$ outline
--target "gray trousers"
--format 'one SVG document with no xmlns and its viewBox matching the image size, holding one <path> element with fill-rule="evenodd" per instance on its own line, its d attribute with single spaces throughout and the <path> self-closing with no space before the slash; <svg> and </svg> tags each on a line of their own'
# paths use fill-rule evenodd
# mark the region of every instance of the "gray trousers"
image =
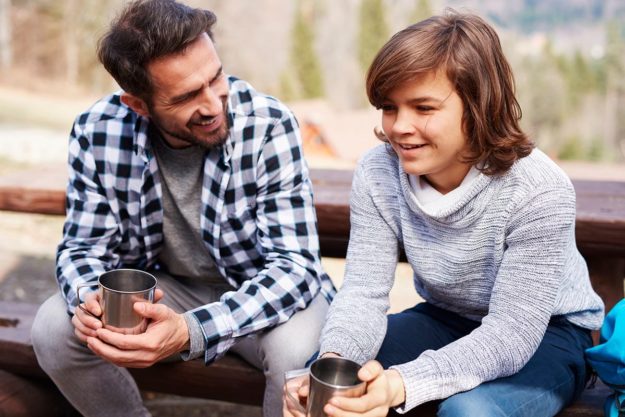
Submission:
<svg viewBox="0 0 625 417">
<path fill-rule="evenodd" d="M 98 416 L 108 417 L 121 416 L 150 416 L 148 410 L 144 407 L 138 387 L 127 369 L 116 366 L 96 355 L 77 339 L 74 333 L 74 328 L 66 311 L 66 304 L 61 295 L 57 294 L 48 299 L 39 309 L 32 327 L 32 343 L 40 365 L 72 405 L 85 417 Z M 264 372 L 266 379 L 263 407 L 263 417 L 282 417 L 282 393 L 285 371 L 303 367 L 305 363 L 318 348 L 318 342 L 329 304 L 320 294 L 312 302 L 307 309 L 297 312 L 286 322 L 267 331 L 258 333 L 241 339 L 230 349 Z M 180 313 L 217 300 L 223 293 L 232 289 L 226 285 L 218 285 L 179 280 L 162 273 L 157 273 L 158 285 L 166 294 L 160 302 Z"/>
</svg>

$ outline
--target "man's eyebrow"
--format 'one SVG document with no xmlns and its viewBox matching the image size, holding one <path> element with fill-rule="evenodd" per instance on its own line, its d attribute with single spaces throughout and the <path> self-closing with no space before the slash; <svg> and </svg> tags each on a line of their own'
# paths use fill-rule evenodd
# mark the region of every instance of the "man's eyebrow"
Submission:
<svg viewBox="0 0 625 417">
<path fill-rule="evenodd" d="M 221 76 L 223 73 L 223 65 L 221 65 L 216 73 L 216 75 L 208 82 L 211 83 Z"/>
<path fill-rule="evenodd" d="M 171 104 L 172 103 L 176 103 L 196 94 L 204 88 L 204 84 L 201 87 L 195 90 L 185 92 L 170 99 Z M 222 67 L 221 65 L 213 78 L 209 80 L 209 84 L 210 84 L 220 77 L 223 73 L 223 64 Z"/>
</svg>

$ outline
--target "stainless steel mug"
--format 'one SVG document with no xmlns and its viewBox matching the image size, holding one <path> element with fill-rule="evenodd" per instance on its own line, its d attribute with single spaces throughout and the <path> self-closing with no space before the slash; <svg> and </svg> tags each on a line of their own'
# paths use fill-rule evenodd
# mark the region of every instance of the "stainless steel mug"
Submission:
<svg viewBox="0 0 625 417">
<path fill-rule="evenodd" d="M 95 317 L 101 320 L 104 328 L 126 334 L 138 334 L 144 332 L 147 327 L 147 320 L 135 312 L 133 306 L 135 302 L 142 301 L 153 302 L 157 281 L 153 275 L 143 271 L 131 269 L 118 269 L 106 272 L 100 275 L 98 279 L 99 301 L 102 312 L 101 317 Z M 80 285 L 77 291 L 80 300 L 80 289 L 90 285 Z M 78 306 L 88 314 L 94 316 L 81 305 Z"/>
<path fill-rule="evenodd" d="M 361 367 L 358 363 L 348 359 L 340 357 L 326 357 L 315 360 L 312 364 L 309 369 L 290 371 L 285 374 L 285 379 L 288 380 L 298 376 L 308 374 L 310 383 L 309 393 L 306 410 L 300 405 L 298 400 L 296 400 L 287 392 L 291 401 L 301 412 L 305 413 L 307 417 L 326 417 L 323 408 L 333 396 L 352 397 L 358 397 L 364 394 L 366 390 L 366 383 L 360 380 L 357 375 Z"/>
</svg>

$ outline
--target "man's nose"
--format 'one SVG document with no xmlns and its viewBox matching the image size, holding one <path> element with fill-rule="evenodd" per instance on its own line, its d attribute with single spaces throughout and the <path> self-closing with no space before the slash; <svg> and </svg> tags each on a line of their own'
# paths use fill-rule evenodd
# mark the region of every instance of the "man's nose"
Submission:
<svg viewBox="0 0 625 417">
<path fill-rule="evenodd" d="M 206 116 L 213 116 L 219 114 L 222 110 L 222 102 L 220 96 L 210 86 L 205 88 L 200 96 L 200 105 L 198 111 L 201 115 Z"/>
</svg>

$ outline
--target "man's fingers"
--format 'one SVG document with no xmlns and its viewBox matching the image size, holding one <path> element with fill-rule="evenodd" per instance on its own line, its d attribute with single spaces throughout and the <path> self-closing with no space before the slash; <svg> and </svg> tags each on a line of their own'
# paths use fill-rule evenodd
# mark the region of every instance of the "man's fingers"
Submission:
<svg viewBox="0 0 625 417">
<path fill-rule="evenodd" d="M 163 304 L 154 304 L 147 302 L 136 302 L 133 306 L 134 310 L 139 314 L 144 317 L 157 321 L 168 319 L 170 314 L 171 309 Z"/>
<path fill-rule="evenodd" d="M 74 315 L 71 321 L 75 328 L 75 330 L 85 335 L 85 336 L 96 337 L 97 334 L 95 329 L 89 327 L 82 323 L 76 315 Z M 87 342 L 84 339 L 79 337 L 83 342 Z"/>
<path fill-rule="evenodd" d="M 96 332 L 97 337 L 102 341 L 121 350 L 150 350 L 152 347 L 145 333 L 136 335 L 119 333 L 103 328 Z"/>
<path fill-rule="evenodd" d="M 93 291 L 84 296 L 84 300 L 85 298 L 84 306 L 89 312 L 98 317 L 102 315 L 102 311 L 99 302 L 99 295 L 97 291 Z"/>
<path fill-rule="evenodd" d="M 87 340 L 87 346 L 97 355 L 119 366 L 126 367 L 140 368 L 149 366 L 153 363 L 149 361 L 147 353 L 146 352 L 138 351 L 126 351 L 118 349 L 116 347 L 109 345 L 98 338 L 89 337 Z"/>
</svg>

